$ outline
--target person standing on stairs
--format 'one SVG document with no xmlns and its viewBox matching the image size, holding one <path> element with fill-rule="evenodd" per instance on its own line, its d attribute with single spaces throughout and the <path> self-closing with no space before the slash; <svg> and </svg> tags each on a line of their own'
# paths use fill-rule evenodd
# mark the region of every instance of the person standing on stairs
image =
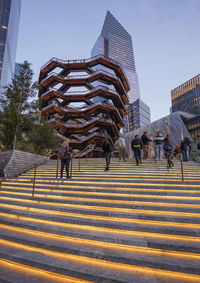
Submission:
<svg viewBox="0 0 200 283">
<path fill-rule="evenodd" d="M 63 178 L 63 171 L 65 166 L 66 168 L 66 176 L 67 178 L 71 178 L 71 176 L 69 174 L 69 167 L 73 151 L 71 147 L 70 148 L 69 143 L 68 141 L 64 141 L 58 152 L 61 159 L 61 168 L 60 177 Z"/>
<path fill-rule="evenodd" d="M 173 156 L 172 151 L 173 148 L 172 145 L 170 138 L 170 137 L 169 133 L 165 139 L 164 146 L 165 154 L 166 152 L 167 161 L 169 168 L 173 167 L 174 165 L 174 163 L 172 161 Z"/>
<path fill-rule="evenodd" d="M 142 143 L 138 135 L 135 135 L 135 137 L 132 141 L 131 143 L 131 147 L 134 153 L 135 161 L 136 159 L 136 164 L 137 166 L 142 163 L 141 156 Z"/>
<path fill-rule="evenodd" d="M 113 147 L 111 143 L 108 142 L 110 141 L 106 138 L 104 143 L 102 144 L 102 148 L 104 152 L 105 156 L 106 164 L 106 169 L 105 167 L 104 171 L 109 171 L 110 161 L 112 150 L 113 152 Z"/>
<path fill-rule="evenodd" d="M 143 145 L 142 149 L 143 147 L 143 159 L 148 159 L 149 143 L 150 141 L 151 143 L 151 139 L 148 138 L 148 132 L 144 132 L 141 138 L 141 140 Z"/>
<path fill-rule="evenodd" d="M 161 154 L 163 146 L 163 143 L 164 139 L 159 130 L 157 133 L 157 136 L 155 136 L 154 141 L 155 147 L 155 151 L 156 155 L 155 157 L 158 161 L 158 159 L 161 160 Z"/>
<path fill-rule="evenodd" d="M 123 134 L 122 133 L 119 139 L 118 140 L 119 147 L 120 149 L 119 156 L 119 160 L 120 162 L 122 157 L 123 157 L 123 161 L 126 161 L 125 155 L 126 153 L 126 146 L 125 139 Z"/>
</svg>

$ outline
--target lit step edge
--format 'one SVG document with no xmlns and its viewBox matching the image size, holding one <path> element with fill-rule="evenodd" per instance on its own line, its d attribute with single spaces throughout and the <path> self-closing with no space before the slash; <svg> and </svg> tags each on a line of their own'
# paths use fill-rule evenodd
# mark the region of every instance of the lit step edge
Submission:
<svg viewBox="0 0 200 283">
<path fill-rule="evenodd" d="M 104 193 L 100 192 L 84 192 L 80 191 L 49 190 L 50 193 L 57 193 L 77 195 L 88 195 L 101 196 L 126 197 L 131 198 L 129 197 L 136 198 L 151 198 L 161 199 L 190 200 L 200 200 L 200 196 L 183 196 L 175 195 L 171 196 L 167 195 L 159 195 L 137 194 L 129 194 L 108 192 Z M 2 194 L 21 195 L 28 196 L 32 195 L 32 193 L 33 189 L 20 187 L 19 190 L 31 191 L 29 192 L 31 193 L 21 192 L 17 192 L 11 191 L 14 189 L 18 189 L 18 187 L 14 187 L 8 186 L 3 185 L 1 192 Z M 52 198 L 63 199 L 63 200 L 68 199 L 69 201 L 70 197 L 69 196 L 61 195 L 56 195 L 44 194 L 48 192 L 48 190 L 40 189 L 35 188 L 35 196 L 40 197 Z M 108 199 L 102 199 L 106 202 L 110 200 L 110 201 L 118 203 L 129 203 L 131 204 L 135 202 L 135 201 L 120 200 Z M 184 203 L 179 206 L 184 205 L 184 207 L 191 207 L 189 206 L 193 204 L 188 204 Z M 38 194 L 38 191 L 43 192 L 45 193 L 43 194 Z M 99 198 L 94 200 L 101 200 L 100 198 Z M 198 204 L 194 206 L 198 208 Z M 12 189 L 12 190 L 4 190 L 6 189 Z M 89 199 L 91 199 L 86 197 L 87 201 Z M 150 204 L 152 202 L 146 202 Z M 166 203 L 170 204 L 170 201 Z M 85 198 L 84 198 L 80 198 L 84 200 Z M 91 198 L 93 200 L 95 198 Z"/>
<path fill-rule="evenodd" d="M 0 215 L 5 217 L 5 221 L 7 217 L 7 219 L 13 219 L 19 221 L 28 223 L 26 224 L 35 223 L 57 227 L 60 227 L 76 231 L 90 233 L 90 232 L 95 235 L 99 234 L 103 234 L 105 236 L 111 235 L 116 237 L 117 236 L 121 236 L 125 238 L 123 239 L 133 238 L 131 237 L 142 238 L 147 238 L 165 240 L 166 243 L 172 241 L 179 244 L 189 243 L 195 246 L 197 245 L 199 247 L 200 242 L 200 238 L 199 237 L 189 236 L 178 235 L 166 234 L 138 231 L 126 230 L 122 230 L 113 228 L 109 228 L 94 226 L 75 224 L 56 221 L 40 219 L 26 216 L 22 216 L 14 215 L 6 213 L 0 213 Z"/>
<path fill-rule="evenodd" d="M 8 235 L 17 240 L 18 239 L 25 241 L 40 243 L 41 245 L 46 244 L 53 244 L 53 246 L 71 249 L 75 248 L 79 250 L 83 249 L 84 250 L 92 251 L 96 254 L 98 251 L 106 255 L 110 254 L 114 257 L 126 257 L 130 259 L 135 259 L 140 260 L 145 258 L 145 260 L 149 260 L 152 262 L 156 262 L 159 256 L 159 262 L 164 261 L 168 257 L 167 261 L 169 265 L 177 264 L 177 260 L 182 260 L 182 265 L 184 260 L 186 261 L 184 264 L 189 267 L 189 266 L 198 267 L 200 272 L 200 254 L 196 253 L 175 251 L 173 250 L 168 250 L 137 246 L 129 245 L 125 245 L 85 239 L 66 236 L 62 236 L 57 234 L 53 234 L 45 232 L 36 231 L 2 224 L 0 224 L 1 231 L 0 232 L 1 236 L 6 236 L 5 230 L 7 230 Z M 27 235 L 31 238 L 26 238 Z M 167 262 L 163 262 L 164 265 Z M 8 233 L 11 232 L 12 234 Z"/>
<path fill-rule="evenodd" d="M 167 189 L 169 190 L 161 189 L 157 189 L 159 188 L 154 189 L 144 188 L 146 189 L 141 188 L 127 187 L 113 187 L 89 186 L 80 186 L 81 184 L 78 186 L 71 184 L 69 185 L 65 184 L 63 185 L 59 183 L 59 184 L 49 184 L 44 184 L 37 181 L 36 183 L 37 185 L 36 190 L 42 190 L 40 191 L 46 190 L 46 188 L 42 189 L 38 189 L 37 187 L 46 187 L 50 188 L 54 187 L 59 188 L 78 188 L 80 190 L 74 190 L 77 191 L 82 190 L 80 189 L 84 189 L 93 190 L 91 189 L 100 190 L 106 190 L 125 191 L 132 191 L 159 192 L 169 192 L 188 193 L 199 193 L 200 195 L 200 190 L 192 190 L 172 189 Z M 22 188 L 18 186 L 24 186 L 27 190 L 31 190 L 32 191 L 33 186 L 33 182 L 28 182 L 26 183 L 22 181 L 16 182 L 11 182 L 8 180 L 3 182 L 2 183 L 2 190 L 4 187 L 9 188 Z M 5 185 L 5 184 L 14 185 L 16 185 L 14 187 Z M 53 189 L 49 189 L 49 191 L 53 191 Z M 60 190 L 60 192 L 64 192 L 66 191 Z M 55 192 L 57 191 L 59 190 L 55 190 Z M 118 194 L 121 195 L 121 194 L 122 193 Z M 30 189 L 28 188 L 31 187 Z"/>
<path fill-rule="evenodd" d="M 200 205 L 198 204 L 192 204 L 165 202 L 160 202 L 140 201 L 131 200 L 131 201 L 126 200 L 122 200 L 98 198 L 89 198 L 81 197 L 52 195 L 44 194 L 39 194 L 35 191 L 34 197 L 36 198 L 51 199 L 55 199 L 65 201 L 87 202 L 96 203 L 108 203 L 126 205 L 140 206 L 163 207 L 168 207 L 185 208 L 200 209 Z M 15 196 L 20 196 L 29 197 L 33 194 L 30 192 L 31 193 L 12 192 L 3 190 L 0 195 L 5 194 L 10 196 L 8 197 L 15 199 Z M 173 199 L 196 200 L 200 200 L 200 197 L 196 197 L 170 196 L 156 196 L 154 197 L 160 199 L 158 198 L 165 199 Z M 139 197 L 143 198 L 143 197 L 144 196 L 139 195 L 135 195 L 132 197 Z M 150 198 L 154 198 L 152 195 L 144 197 L 144 198 Z M 5 198 L 0 196 L 0 200 Z M 109 195 L 112 196 L 112 194 Z"/>
<path fill-rule="evenodd" d="M 163 221 L 145 220 L 140 219 L 124 218 L 126 217 L 121 218 L 117 216 L 118 217 L 107 216 L 103 216 L 84 214 L 69 212 L 64 212 L 64 216 L 73 218 L 79 220 L 81 219 L 90 221 L 92 222 L 97 221 L 95 224 L 98 224 L 98 221 L 100 221 L 111 222 L 111 224 L 115 223 L 119 223 L 123 228 L 123 224 L 132 225 L 130 224 L 144 225 L 152 227 L 163 227 L 164 229 L 168 228 L 191 229 L 200 230 L 200 224 L 196 224 L 180 222 L 171 222 Z M 17 206 L 15 206 L 14 210 L 18 212 L 22 211 L 26 211 L 36 213 L 41 213 L 50 215 L 51 213 L 47 210 Z M 11 205 L 5 205 L 5 204 L 1 207 L 9 208 L 13 208 L 13 206 Z M 4 212 L 0 212 L 0 216 L 7 216 L 9 215 L 2 213 Z M 57 216 L 63 215 L 63 214 L 57 211 Z M 52 214 L 55 215 L 55 213 Z"/>
<path fill-rule="evenodd" d="M 0 201 L 5 200 L 15 202 L 22 202 L 24 207 L 24 203 L 29 203 L 52 206 L 72 208 L 92 210 L 99 211 L 108 211 L 112 212 L 113 211 L 115 212 L 139 214 L 148 215 L 157 215 L 166 216 L 185 217 L 198 218 L 200 217 L 200 213 L 179 212 L 174 211 L 156 210 L 150 210 L 125 208 L 108 206 L 106 207 L 102 206 L 98 206 L 90 205 L 92 206 L 87 205 L 59 203 L 53 202 L 47 202 L 39 200 L 20 199 L 7 197 L 0 197 Z M 52 214 L 60 214 L 65 215 L 65 212 L 57 211 L 50 210 L 49 213 Z M 12 205 L 8 204 L 1 203 L 2 208 L 6 206 L 4 205 L 10 206 Z M 28 207 L 27 207 L 27 209 L 32 209 Z M 44 209 L 43 211 L 48 211 Z"/>
<path fill-rule="evenodd" d="M 186 187 L 185 184 L 169 184 L 163 183 L 165 184 L 159 183 L 135 183 L 131 182 L 127 183 L 117 182 L 101 182 L 101 185 L 125 185 L 130 184 L 128 185 L 145 186 L 149 186 L 153 187 L 157 186 L 164 187 Z M 80 184 L 78 183 L 87 184 L 98 184 L 98 182 L 90 181 L 80 181 L 71 179 L 67 180 L 60 180 L 43 179 L 39 179 L 41 180 L 37 180 L 36 183 L 37 185 L 37 181 L 41 182 L 52 183 L 50 182 L 64 185 L 65 183 L 74 184 Z M 9 180 L 16 181 L 30 181 L 30 179 L 24 178 L 24 179 L 20 177 L 21 178 L 15 179 L 11 179 Z M 200 188 L 200 183 L 199 185 L 195 184 L 187 184 L 187 187 Z"/>
<path fill-rule="evenodd" d="M 43 282 L 62 283 L 71 283 L 75 282 L 80 283 L 89 283 L 92 281 L 88 281 L 72 277 L 66 276 L 48 271 L 33 267 L 26 265 L 13 261 L 1 258 L 0 259 L 0 269 L 3 269 L 6 273 L 5 278 L 2 278 L 2 274 L 0 274 L 0 279 L 9 280 L 13 280 L 9 282 L 28 282 L 32 283 L 37 282 L 41 282 L 40 279 Z M 25 280 L 27 276 L 27 281 L 25 281 Z"/>
<path fill-rule="evenodd" d="M 26 260 L 26 256 L 27 257 L 38 264 L 43 263 L 47 265 L 59 268 L 60 265 L 65 269 L 79 272 L 80 271 L 88 275 L 89 272 L 92 276 L 97 276 L 103 278 L 117 280 L 121 280 L 127 282 L 157 282 L 157 280 L 163 280 L 160 282 L 166 283 L 170 282 L 170 280 L 174 283 L 186 282 L 190 283 L 194 282 L 195 283 L 200 282 L 200 276 L 192 274 L 175 272 L 152 268 L 131 265 L 114 262 L 106 261 L 99 259 L 87 258 L 87 257 L 68 254 L 64 254 L 60 252 L 51 251 L 46 249 L 38 248 L 21 244 L 17 244 L 13 242 L 0 239 L 1 249 L 1 254 L 4 250 L 7 254 L 9 253 L 15 257 Z M 147 276 L 149 281 L 143 281 L 147 279 Z"/>
</svg>

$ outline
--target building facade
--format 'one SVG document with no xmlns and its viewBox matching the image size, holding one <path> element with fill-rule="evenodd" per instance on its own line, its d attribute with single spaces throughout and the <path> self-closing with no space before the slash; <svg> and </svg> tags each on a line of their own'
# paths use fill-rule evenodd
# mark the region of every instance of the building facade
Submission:
<svg viewBox="0 0 200 283">
<path fill-rule="evenodd" d="M 197 115 L 200 114 L 200 74 L 199 74 L 171 91 L 172 108 L 172 112 L 181 111 L 182 111 Z"/>
<path fill-rule="evenodd" d="M 128 93 L 129 105 L 135 103 L 137 100 L 139 106 L 138 110 L 140 113 L 140 105 L 146 105 L 141 101 L 139 88 L 138 77 L 136 71 L 132 41 L 131 36 L 109 11 L 108 11 L 106 15 L 104 23 L 102 28 L 101 33 L 96 42 L 91 52 L 91 57 L 96 56 L 101 54 L 114 60 L 120 63 L 123 68 L 128 80 L 130 86 L 130 90 Z M 132 115 L 135 105 L 127 107 L 127 111 L 131 110 L 131 113 L 124 118 L 125 126 L 125 132 L 129 129 L 129 125 L 136 125 L 135 120 L 139 121 L 141 120 L 136 118 Z M 150 116 L 148 113 L 145 120 L 148 123 L 150 123 Z M 145 112 L 149 113 L 149 108 L 147 105 Z M 142 126 L 139 122 L 138 127 Z"/>
<path fill-rule="evenodd" d="M 20 15 L 21 5 L 21 0 L 1 0 L 0 3 L 0 93 L 2 93 L 2 88 L 9 83 L 14 72 L 15 68 L 15 61 L 17 45 L 18 34 L 19 26 Z"/>
<path fill-rule="evenodd" d="M 135 130 L 150 123 L 150 109 L 141 99 L 137 99 L 136 101 L 132 103 L 127 106 L 127 110 L 128 114 L 125 118 L 125 126 L 123 131 L 125 135 L 126 134 Z"/>
<path fill-rule="evenodd" d="M 185 119 L 185 123 L 189 132 L 190 132 L 190 134 L 193 139 L 194 140 L 198 140 L 200 137 L 200 113 L 199 115 L 195 115 L 195 116 L 186 120 Z"/>
</svg>

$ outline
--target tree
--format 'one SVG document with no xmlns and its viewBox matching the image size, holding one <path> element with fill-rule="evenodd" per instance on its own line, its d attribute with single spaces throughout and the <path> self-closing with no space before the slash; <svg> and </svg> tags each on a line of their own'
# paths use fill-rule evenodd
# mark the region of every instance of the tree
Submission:
<svg viewBox="0 0 200 283">
<path fill-rule="evenodd" d="M 0 100 L 1 107 L 2 111 L 1 113 L 0 132 L 0 139 L 3 144 L 5 149 L 15 149 L 19 147 L 18 142 L 20 145 L 20 140 L 23 140 L 23 133 L 28 129 L 30 130 L 32 124 L 37 118 L 36 111 L 38 106 L 36 100 L 34 99 L 36 96 L 37 84 L 32 82 L 33 72 L 30 67 L 31 64 L 25 61 L 20 67 L 19 75 L 14 76 L 11 83 L 5 89 L 3 96 Z"/>
<path fill-rule="evenodd" d="M 31 151 L 35 153 L 42 154 L 44 154 L 46 149 L 53 149 L 58 146 L 57 145 L 58 143 L 55 129 L 53 125 L 48 123 L 45 124 L 33 125 L 32 130 L 27 134 L 28 142 L 30 145 L 32 149 Z"/>
</svg>

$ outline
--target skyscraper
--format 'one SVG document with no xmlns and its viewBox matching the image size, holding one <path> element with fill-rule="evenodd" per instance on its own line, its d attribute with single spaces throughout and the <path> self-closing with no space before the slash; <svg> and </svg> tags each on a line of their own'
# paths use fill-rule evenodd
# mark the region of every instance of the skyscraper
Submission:
<svg viewBox="0 0 200 283">
<path fill-rule="evenodd" d="M 19 24 L 21 5 L 21 0 L 1 0 L 0 3 L 0 94 L 2 91 L 2 87 L 9 83 L 14 72 L 15 66 L 15 61 L 17 44 Z"/>
<path fill-rule="evenodd" d="M 100 35 L 91 51 L 91 56 L 95 56 L 101 54 L 114 60 L 120 63 L 124 70 L 130 85 L 130 91 L 128 92 L 129 104 L 133 104 L 136 100 L 140 99 L 140 94 L 138 81 L 138 77 L 136 71 L 134 56 L 132 41 L 131 36 L 108 10 L 104 22 Z M 138 103 L 139 107 L 135 113 L 134 112 L 134 107 L 129 107 L 134 114 L 134 115 L 128 115 L 125 119 L 125 132 L 130 132 L 129 124 L 134 124 L 133 116 L 137 116 L 140 115 L 140 107 L 141 103 Z M 135 117 L 137 121 L 141 121 L 134 127 L 140 127 L 145 124 L 150 122 L 150 110 L 148 106 L 144 103 L 142 103 L 143 107 L 146 111 L 147 115 L 144 120 L 138 119 Z M 133 119 L 130 121 L 128 120 Z"/>
</svg>

